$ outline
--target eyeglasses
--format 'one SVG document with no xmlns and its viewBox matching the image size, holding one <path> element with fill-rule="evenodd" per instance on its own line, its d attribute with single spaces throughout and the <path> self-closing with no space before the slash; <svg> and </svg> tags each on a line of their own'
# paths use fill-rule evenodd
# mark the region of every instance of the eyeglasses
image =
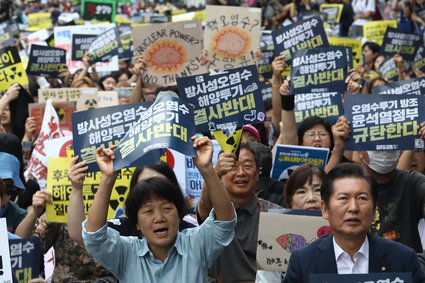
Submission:
<svg viewBox="0 0 425 283">
<path fill-rule="evenodd" d="M 243 172 L 245 172 L 247 174 L 251 174 L 255 171 L 256 167 L 252 165 L 248 164 L 243 164 L 239 165 L 233 166 L 230 172 L 230 174 L 234 175 L 238 173 L 240 169 L 241 168 Z"/>
<path fill-rule="evenodd" d="M 329 136 L 329 133 L 325 131 L 321 131 L 317 132 L 313 131 L 309 131 L 304 134 L 307 139 L 313 139 L 317 136 L 316 135 L 321 138 L 324 138 Z"/>
</svg>

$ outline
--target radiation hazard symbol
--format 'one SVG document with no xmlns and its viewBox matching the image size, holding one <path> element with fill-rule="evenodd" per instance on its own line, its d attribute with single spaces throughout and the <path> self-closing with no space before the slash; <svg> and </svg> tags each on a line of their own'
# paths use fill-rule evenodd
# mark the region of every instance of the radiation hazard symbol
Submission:
<svg viewBox="0 0 425 283">
<path fill-rule="evenodd" d="M 228 135 L 222 130 L 218 130 L 213 132 L 213 134 L 216 139 L 220 145 L 224 152 L 231 152 L 236 153 L 240 144 L 242 133 L 242 129 L 239 129 L 235 131 L 235 132 Z"/>
<path fill-rule="evenodd" d="M 15 83 L 19 83 L 21 85 L 27 85 L 28 83 L 28 79 L 25 71 L 21 62 L 13 65 L 4 68 L 0 70 L 0 91 L 6 90 L 12 85 Z"/>
</svg>

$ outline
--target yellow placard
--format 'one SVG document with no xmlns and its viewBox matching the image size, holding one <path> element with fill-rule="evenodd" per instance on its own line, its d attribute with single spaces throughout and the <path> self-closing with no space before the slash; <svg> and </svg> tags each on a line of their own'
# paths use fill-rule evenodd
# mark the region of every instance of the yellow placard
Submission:
<svg viewBox="0 0 425 283">
<path fill-rule="evenodd" d="M 48 221 L 52 222 L 67 223 L 67 210 L 68 208 L 70 195 L 72 188 L 71 182 L 68 176 L 68 169 L 73 158 L 61 157 L 59 158 L 49 158 L 48 165 L 48 175 L 47 190 L 52 193 L 53 199 L 53 203 L 46 206 L 46 216 Z M 124 203 L 129 191 L 130 181 L 134 171 L 134 168 L 127 168 L 121 170 L 113 188 L 109 204 L 109 208 L 107 218 L 111 219 L 115 217 L 118 211 L 122 211 Z M 100 171 L 93 173 L 87 173 L 84 183 L 83 190 L 85 214 L 87 215 L 94 199 L 95 192 L 98 190 L 101 175 Z"/>
<path fill-rule="evenodd" d="M 358 66 L 361 62 L 362 58 L 362 44 L 361 40 L 347 38 L 329 37 L 328 38 L 329 44 L 332 46 L 340 46 L 351 47 L 352 49 L 353 59 L 353 63 L 354 67 Z"/>
<path fill-rule="evenodd" d="M 337 9 L 337 13 L 335 14 L 328 14 L 328 17 L 327 22 L 335 23 L 339 23 L 340 21 L 343 8 L 343 4 L 321 4 L 320 7 L 320 12 L 327 13 L 323 11 Z"/>
<path fill-rule="evenodd" d="M 115 23 L 124 24 L 131 24 L 131 20 L 122 16 L 118 15 L 115 18 Z"/>
<path fill-rule="evenodd" d="M 374 41 L 380 45 L 382 45 L 382 44 L 385 34 L 387 27 L 390 27 L 397 28 L 397 21 L 395 20 L 385 20 L 381 21 L 372 21 L 364 24 L 363 27 L 363 36 L 368 39 Z"/>
<path fill-rule="evenodd" d="M 18 83 L 23 86 L 29 84 L 25 69 L 20 59 L 20 57 L 16 47 L 8 47 L 0 50 L 0 91 L 6 90 L 15 83 Z"/>
<path fill-rule="evenodd" d="M 174 22 L 185 21 L 190 20 L 199 19 L 203 22 L 205 22 L 206 16 L 205 11 L 194 11 L 196 12 L 183 13 L 177 14 L 173 14 L 171 21 Z"/>
<path fill-rule="evenodd" d="M 213 134 L 216 140 L 217 140 L 224 152 L 229 152 L 236 153 L 239 147 L 241 141 L 242 133 L 242 129 L 239 129 L 229 135 L 227 135 L 224 131 L 220 130 L 214 131 Z"/>
<path fill-rule="evenodd" d="M 35 13 L 33 14 L 29 14 L 28 17 L 28 21 L 29 27 L 25 30 L 30 31 L 35 31 L 43 29 L 49 29 L 53 28 L 51 17 L 51 13 Z"/>
</svg>

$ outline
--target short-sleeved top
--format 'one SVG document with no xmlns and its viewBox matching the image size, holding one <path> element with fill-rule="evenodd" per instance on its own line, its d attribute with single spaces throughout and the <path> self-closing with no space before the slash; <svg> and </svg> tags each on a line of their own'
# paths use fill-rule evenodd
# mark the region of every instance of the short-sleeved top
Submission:
<svg viewBox="0 0 425 283">
<path fill-rule="evenodd" d="M 19 207 L 15 202 L 9 200 L 8 205 L 8 206 L 6 211 L 2 217 L 5 217 L 6 219 L 7 224 L 7 228 L 9 232 L 14 233 L 16 229 L 20 223 L 25 217 L 27 215 L 27 211 L 26 210 Z"/>
<path fill-rule="evenodd" d="M 371 11 L 369 12 L 375 13 L 376 4 L 375 0 L 352 0 L 352 5 L 355 16 L 359 16 L 365 14 L 365 13 Z M 353 23 L 352 25 L 357 26 L 363 26 L 365 22 L 366 23 L 372 21 L 372 17 L 368 19 L 356 19 Z"/>
<path fill-rule="evenodd" d="M 83 222 L 83 238 L 87 251 L 91 254 L 106 268 L 110 271 L 123 283 L 144 282 L 176 282 L 207 282 L 208 269 L 217 257 L 233 238 L 236 218 L 231 221 L 216 221 L 213 209 L 209 216 L 203 224 L 198 227 L 187 229 L 177 233 L 176 240 L 173 246 L 168 253 L 168 257 L 163 262 L 155 258 L 149 248 L 146 239 L 140 239 L 136 237 L 121 237 L 118 232 L 106 225 L 95 232 L 87 232 L 85 228 L 87 220 Z"/>
</svg>

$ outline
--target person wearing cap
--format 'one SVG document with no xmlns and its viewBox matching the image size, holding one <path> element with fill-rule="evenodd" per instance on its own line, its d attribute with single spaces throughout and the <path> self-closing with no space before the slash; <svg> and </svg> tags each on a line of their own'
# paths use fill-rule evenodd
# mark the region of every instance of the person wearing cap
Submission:
<svg viewBox="0 0 425 283">
<path fill-rule="evenodd" d="M 9 232 L 14 233 L 16 229 L 19 224 L 25 217 L 27 213 L 24 209 L 20 208 L 15 202 L 11 201 L 11 196 L 20 190 L 24 190 L 25 187 L 21 180 L 19 176 L 20 169 L 20 165 L 18 159 L 14 156 L 8 153 L 0 152 L 0 181 L 4 186 L 5 190 L 0 192 L 0 217 L 6 217 L 7 227 Z"/>
<path fill-rule="evenodd" d="M 256 142 L 261 143 L 261 139 L 258 130 L 253 126 L 248 124 L 243 126 L 242 136 L 241 140 L 244 141 L 248 141 L 248 140 Z"/>
</svg>

